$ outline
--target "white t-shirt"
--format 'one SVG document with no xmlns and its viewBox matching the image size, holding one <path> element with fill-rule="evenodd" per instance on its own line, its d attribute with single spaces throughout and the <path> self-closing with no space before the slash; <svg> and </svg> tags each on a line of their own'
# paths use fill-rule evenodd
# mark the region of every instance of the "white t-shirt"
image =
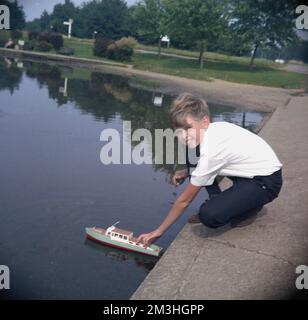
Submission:
<svg viewBox="0 0 308 320">
<path fill-rule="evenodd" d="M 283 166 L 272 149 L 261 137 L 239 126 L 226 122 L 215 122 L 210 124 L 203 134 L 203 138 L 200 145 L 200 157 L 198 161 L 197 166 L 191 174 L 191 183 L 196 186 L 207 186 L 212 184 L 217 175 L 226 176 L 232 176 L 250 178 L 259 175 L 267 176 L 277 171 Z"/>
</svg>

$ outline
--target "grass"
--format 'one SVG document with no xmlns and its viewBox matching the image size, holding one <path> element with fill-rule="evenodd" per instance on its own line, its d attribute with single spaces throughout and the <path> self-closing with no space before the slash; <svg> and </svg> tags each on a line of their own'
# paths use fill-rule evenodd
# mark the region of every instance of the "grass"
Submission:
<svg viewBox="0 0 308 320">
<path fill-rule="evenodd" d="M 209 81 L 211 77 L 233 82 L 244 83 L 266 86 L 296 89 L 303 88 L 304 84 L 305 75 L 297 73 L 280 70 L 281 66 L 269 60 L 263 59 L 255 59 L 255 67 L 252 72 L 248 68 L 250 57 L 241 57 L 229 56 L 217 53 L 206 52 L 205 56 L 204 69 L 200 69 L 197 61 L 180 59 L 180 58 L 162 56 L 159 60 L 156 54 L 147 54 L 135 53 L 132 61 L 134 68 L 144 70 L 173 75 L 188 78 Z M 100 59 L 103 61 L 109 61 L 111 60 L 99 58 L 93 55 L 92 49 L 93 45 L 93 41 L 89 39 L 81 39 L 73 38 L 71 39 L 65 39 L 65 45 L 75 49 L 75 56 L 93 59 Z M 198 51 L 181 50 L 172 48 L 164 48 L 162 52 L 165 52 L 193 57 L 198 57 Z M 156 47 L 138 45 L 139 49 L 151 51 L 157 51 Z"/>
<path fill-rule="evenodd" d="M 242 57 L 232 56 L 224 54 L 206 51 L 204 54 L 204 58 L 207 60 L 219 61 L 224 62 L 246 64 L 244 65 L 249 65 L 250 61 L 250 57 Z M 195 50 L 188 50 L 172 48 L 162 48 L 163 53 L 175 54 L 188 57 L 195 58 L 199 58 L 199 51 Z M 265 59 L 256 58 L 254 62 L 256 66 L 270 67 L 274 67 L 278 68 L 282 66 L 278 64 L 273 61 Z M 157 47 L 153 46 L 147 46 L 139 44 L 136 48 L 147 51 L 152 51 L 156 52 L 158 51 Z"/>
<path fill-rule="evenodd" d="M 205 60 L 203 69 L 199 69 L 198 61 L 180 59 L 180 58 L 161 56 L 160 60 L 156 55 L 135 53 L 133 60 L 133 64 L 135 68 L 145 70 L 173 75 L 200 80 L 210 80 L 210 78 L 215 78 L 233 82 L 244 83 L 266 86 L 285 88 L 290 88 L 294 89 L 303 88 L 304 84 L 305 75 L 297 73 L 284 71 L 279 69 L 257 64 L 254 69 L 250 71 L 247 64 L 242 62 L 233 62 L 209 60 Z"/>
<path fill-rule="evenodd" d="M 89 41 L 80 40 L 76 38 L 70 38 L 72 39 L 65 38 L 64 41 L 64 47 L 69 47 L 74 49 L 75 51 L 74 56 L 76 57 L 100 60 L 103 62 L 111 63 L 116 64 L 122 65 L 122 63 L 117 62 L 113 60 L 110 60 L 106 58 L 102 58 L 94 55 L 93 52 L 93 43 L 88 40 Z"/>
</svg>

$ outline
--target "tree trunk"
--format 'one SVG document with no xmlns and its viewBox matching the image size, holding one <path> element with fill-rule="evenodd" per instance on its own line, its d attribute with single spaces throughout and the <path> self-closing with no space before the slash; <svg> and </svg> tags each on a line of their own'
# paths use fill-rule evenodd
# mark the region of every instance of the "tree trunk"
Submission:
<svg viewBox="0 0 308 320">
<path fill-rule="evenodd" d="M 203 57 L 204 53 L 205 45 L 204 41 L 201 41 L 200 48 L 199 59 L 199 63 L 200 69 L 203 69 L 204 61 L 203 62 Z"/>
<path fill-rule="evenodd" d="M 258 42 L 256 45 L 255 43 L 255 45 L 251 59 L 249 69 L 252 70 L 254 61 L 256 56 L 257 51 L 259 44 Z"/>
<path fill-rule="evenodd" d="M 162 57 L 161 56 L 161 38 L 160 36 L 158 43 L 158 58 Z"/>
<path fill-rule="evenodd" d="M 246 128 L 246 112 L 243 112 L 242 121 L 242 127 L 245 128 Z"/>
</svg>

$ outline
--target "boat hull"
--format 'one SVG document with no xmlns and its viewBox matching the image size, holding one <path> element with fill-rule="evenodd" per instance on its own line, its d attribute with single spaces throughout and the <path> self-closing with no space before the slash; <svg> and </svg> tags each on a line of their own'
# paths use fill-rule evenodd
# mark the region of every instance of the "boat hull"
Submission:
<svg viewBox="0 0 308 320">
<path fill-rule="evenodd" d="M 155 256 L 159 256 L 161 252 L 162 248 L 159 247 L 153 244 L 152 243 L 149 247 L 154 250 L 152 250 L 142 247 L 143 246 L 138 247 L 134 245 L 127 243 L 116 241 L 113 240 L 104 234 L 98 232 L 93 228 L 86 228 L 87 239 L 88 238 L 99 243 L 118 248 L 134 252 L 136 252 L 148 255 Z"/>
</svg>

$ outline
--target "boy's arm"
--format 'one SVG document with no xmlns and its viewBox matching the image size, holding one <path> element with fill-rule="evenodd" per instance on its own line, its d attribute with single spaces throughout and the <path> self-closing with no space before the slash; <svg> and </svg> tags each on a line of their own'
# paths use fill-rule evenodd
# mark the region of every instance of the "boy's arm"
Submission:
<svg viewBox="0 0 308 320">
<path fill-rule="evenodd" d="M 189 205 L 198 193 L 202 187 L 200 186 L 194 186 L 190 182 L 186 188 L 179 197 L 174 204 L 166 217 L 160 226 L 156 229 L 149 233 L 145 234 L 141 234 L 138 238 L 138 242 L 141 242 L 147 245 L 151 244 L 153 242 L 158 238 L 163 235 L 166 231 L 178 218 Z"/>
</svg>

